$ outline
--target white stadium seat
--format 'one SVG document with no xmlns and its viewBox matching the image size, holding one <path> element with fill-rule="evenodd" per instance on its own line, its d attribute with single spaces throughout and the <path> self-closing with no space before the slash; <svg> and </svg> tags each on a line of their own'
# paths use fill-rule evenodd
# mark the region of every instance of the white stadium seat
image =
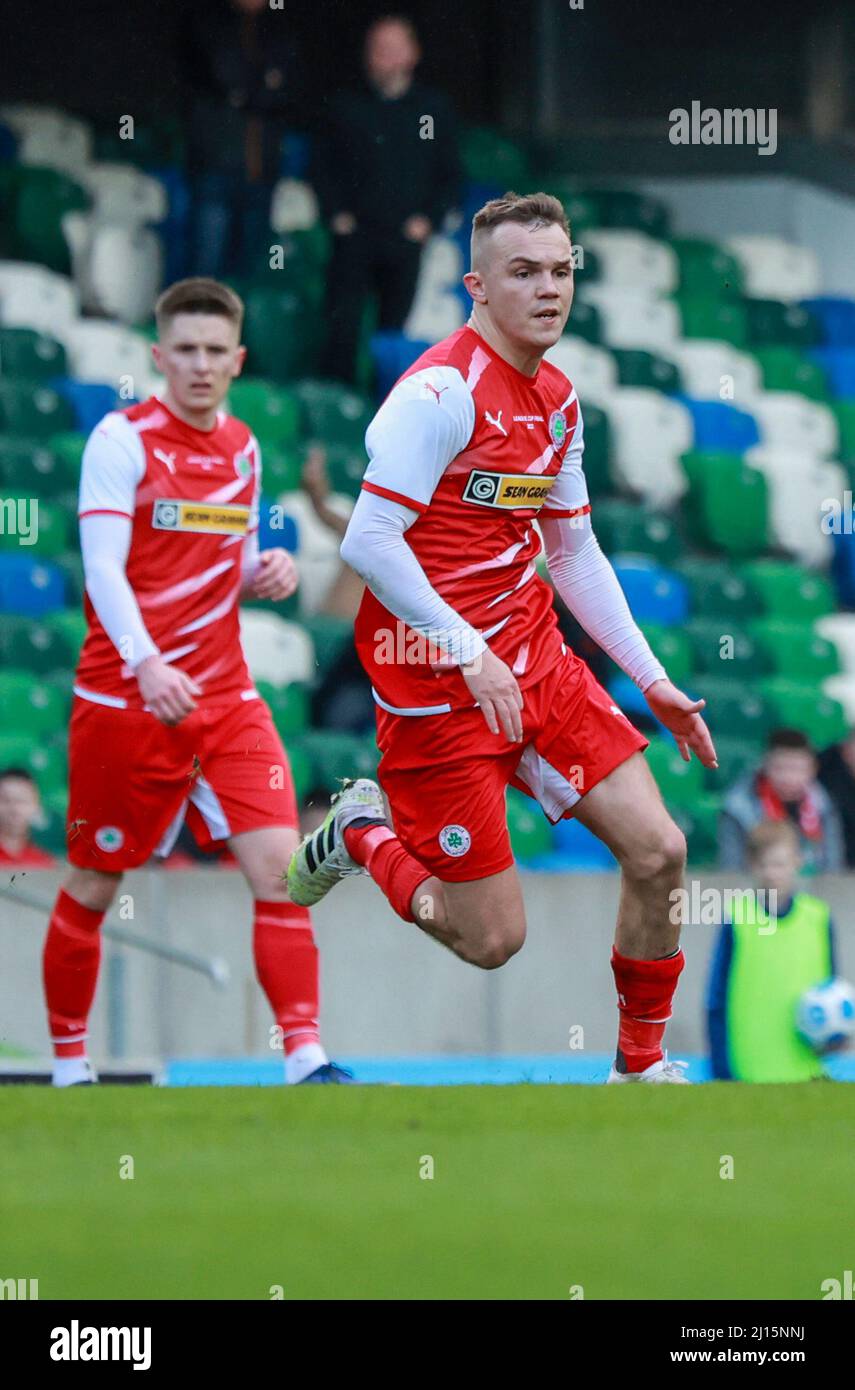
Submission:
<svg viewBox="0 0 855 1390">
<path fill-rule="evenodd" d="M 0 261 L 0 323 L 6 326 L 28 327 L 56 336 L 76 319 L 79 312 L 79 294 L 71 279 L 40 265 L 20 262 Z"/>
<path fill-rule="evenodd" d="M 749 297 L 768 298 L 791 302 L 817 295 L 821 292 L 821 276 L 818 258 L 812 250 L 786 241 L 776 236 L 758 234 L 732 237 L 725 244 L 739 262 L 743 273 L 745 292 Z"/>
<path fill-rule="evenodd" d="M 672 247 L 641 232 L 617 229 L 591 229 L 585 232 L 582 242 L 583 253 L 589 249 L 594 252 L 602 268 L 603 280 L 608 283 L 641 290 L 651 295 L 671 293 L 677 289 L 679 281 L 679 262 Z"/>
<path fill-rule="evenodd" d="M 257 609 L 241 608 L 240 613 L 241 642 L 253 680 L 266 680 L 280 686 L 294 682 L 311 682 L 316 675 L 314 647 L 311 637 L 303 628 L 282 618 L 276 614 Z"/>
<path fill-rule="evenodd" d="M 825 568 L 830 563 L 833 545 L 831 536 L 822 530 L 823 505 L 830 498 L 841 497 L 848 482 L 841 465 L 797 456 L 798 462 L 794 467 L 764 466 L 754 458 L 748 461 L 755 467 L 760 467 L 766 476 L 770 499 L 769 519 L 772 538 L 780 547 L 795 556 L 801 564 L 811 568 Z M 776 462 L 779 466 L 782 456 L 778 455 Z"/>
<path fill-rule="evenodd" d="M 605 404 L 613 439 L 612 470 L 617 481 L 655 506 L 666 507 L 676 502 L 687 488 L 687 480 L 680 463 L 680 455 L 690 449 L 693 437 L 692 417 L 686 407 L 651 389 L 619 387 L 615 390 Z"/>
<path fill-rule="evenodd" d="M 296 522 L 299 535 L 298 557 L 301 562 L 304 557 L 312 559 L 324 558 L 330 555 L 339 557 L 340 537 L 317 517 L 308 495 L 303 491 L 286 491 L 277 495 L 276 500 Z M 334 492 L 328 500 L 330 507 L 345 519 L 349 517 L 354 505 L 354 499 Z"/>
<path fill-rule="evenodd" d="M 822 683 L 823 694 L 835 700 L 842 706 L 850 726 L 855 727 L 855 675 L 849 674 L 827 677 Z"/>
<path fill-rule="evenodd" d="M 675 343 L 667 354 L 680 370 L 685 394 L 699 400 L 722 400 L 740 407 L 746 407 L 748 399 L 762 389 L 762 378 L 758 363 L 752 356 L 723 341 L 700 339 L 688 339 Z M 729 392 L 731 380 L 733 394 L 722 395 L 723 385 Z"/>
<path fill-rule="evenodd" d="M 310 229 L 318 223 L 320 214 L 316 194 L 310 184 L 293 178 L 282 178 L 274 186 L 271 204 L 270 225 L 278 234 Z"/>
<path fill-rule="evenodd" d="M 821 636 L 833 644 L 837 650 L 843 672 L 851 677 L 855 677 L 855 613 L 833 613 L 818 619 L 814 625 L 814 630 Z"/>
<path fill-rule="evenodd" d="M 166 189 L 161 181 L 129 165 L 104 162 L 90 165 L 84 172 L 82 181 L 93 199 L 93 216 L 97 222 L 107 222 L 129 227 L 137 227 L 164 220 L 168 212 L 168 197 Z"/>
<path fill-rule="evenodd" d="M 43 105 L 27 103 L 16 103 L 0 105 L 0 121 L 8 125 L 20 136 L 39 128 L 52 129 L 70 119 L 62 109 Z"/>
<path fill-rule="evenodd" d="M 838 426 L 834 415 L 828 406 L 810 399 L 799 393 L 780 391 L 762 391 L 753 395 L 748 408 L 757 421 L 762 443 L 774 449 L 784 449 L 811 455 L 818 458 L 832 458 L 837 452 L 839 441 Z"/>
<path fill-rule="evenodd" d="M 465 314 L 461 300 L 454 294 L 446 291 L 428 295 L 420 294 L 417 289 L 416 297 L 403 330 L 407 337 L 432 343 L 438 342 L 456 331 L 465 324 Z"/>
<path fill-rule="evenodd" d="M 675 302 L 663 298 L 657 299 L 642 292 L 600 282 L 579 290 L 580 298 L 594 305 L 600 311 L 606 345 L 618 348 L 638 348 L 668 356 L 671 348 L 681 337 L 682 327 L 679 311 Z"/>
<path fill-rule="evenodd" d="M 418 284 L 419 289 L 427 287 L 437 290 L 446 290 L 455 288 L 459 283 L 464 272 L 463 256 L 459 247 L 453 238 L 441 235 L 434 235 L 427 241 L 421 259 Z"/>
<path fill-rule="evenodd" d="M 80 320 L 63 330 L 60 336 L 67 351 L 69 374 L 81 382 L 110 384 L 119 389 L 123 377 L 131 378 L 131 395 L 142 398 L 149 392 L 141 388 L 150 381 L 152 374 L 150 350 L 148 342 L 123 325 L 95 320 Z"/>
<path fill-rule="evenodd" d="M 587 398 L 599 404 L 617 388 L 617 370 L 614 356 L 603 348 L 571 335 L 563 335 L 546 354 L 546 360 L 552 363 L 570 379 L 583 401 Z"/>
<path fill-rule="evenodd" d="M 88 255 L 86 303 L 92 310 L 112 316 L 127 324 L 143 323 L 149 319 L 162 284 L 163 276 L 163 248 L 158 234 L 146 228 L 96 224 L 93 230 Z"/>
<path fill-rule="evenodd" d="M 19 143 L 17 153 L 17 162 L 23 165 L 52 168 L 75 178 L 81 183 L 85 183 L 85 169 L 91 159 L 92 145 L 91 129 L 82 121 L 71 118 L 64 118 L 56 122 L 40 121 L 19 132 Z"/>
</svg>

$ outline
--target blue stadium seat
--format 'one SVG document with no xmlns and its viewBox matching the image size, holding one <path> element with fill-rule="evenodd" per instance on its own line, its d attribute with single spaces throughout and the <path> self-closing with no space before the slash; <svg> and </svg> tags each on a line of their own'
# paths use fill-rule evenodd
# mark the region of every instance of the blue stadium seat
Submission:
<svg viewBox="0 0 855 1390">
<path fill-rule="evenodd" d="M 625 675 L 621 674 L 608 683 L 608 689 L 615 702 L 628 717 L 634 720 L 641 716 L 650 717 L 650 711 L 644 695 L 635 682 Z"/>
<path fill-rule="evenodd" d="M 88 435 L 99 423 L 104 416 L 112 410 L 125 408 L 133 402 L 120 399 L 114 387 L 107 384 L 78 382 L 70 378 L 55 378 L 50 383 L 54 390 L 70 404 L 75 414 L 75 429 L 81 433 Z"/>
<path fill-rule="evenodd" d="M 0 554 L 0 611 L 28 616 L 40 616 L 65 607 L 66 599 L 66 577 L 62 570 L 55 565 L 41 561 L 23 551 L 19 554 L 13 553 Z"/>
<path fill-rule="evenodd" d="M 562 820 L 553 827 L 553 858 L 560 863 L 561 868 L 576 870 L 602 871 L 616 868 L 616 861 L 610 850 L 585 826 L 574 818 Z"/>
<path fill-rule="evenodd" d="M 431 346 L 430 342 L 409 338 L 400 331 L 382 331 L 373 334 L 370 341 L 370 349 L 377 376 L 377 392 L 380 399 L 384 399 L 402 373 L 408 369 L 419 356 Z"/>
<path fill-rule="evenodd" d="M 842 533 L 832 535 L 833 547 L 831 577 L 834 584 L 838 601 L 842 608 L 855 610 L 855 535 Z"/>
<path fill-rule="evenodd" d="M 191 202 L 189 183 L 184 173 L 178 166 L 146 167 L 145 172 L 160 181 L 166 189 L 168 198 L 168 212 L 165 218 L 152 228 L 160 235 L 164 251 L 163 284 L 167 285 L 192 273 L 187 267 L 187 232 Z"/>
<path fill-rule="evenodd" d="M 260 504 L 259 535 L 259 548 L 262 550 L 274 548 L 284 548 L 293 553 L 299 549 L 299 530 L 294 518 L 286 514 L 282 515 L 280 524 L 279 514 L 275 514 L 276 526 L 271 515 L 271 507 L 280 505 L 273 499 L 262 496 Z"/>
<path fill-rule="evenodd" d="M 757 424 L 753 416 L 723 401 L 704 401 L 681 395 L 672 398 L 685 405 L 692 415 L 694 434 L 694 448 L 698 450 L 741 453 L 760 442 L 760 436 Z"/>
<path fill-rule="evenodd" d="M 0 164 L 10 164 L 14 162 L 17 148 L 17 139 L 14 132 L 8 125 L 0 123 Z"/>
<path fill-rule="evenodd" d="M 822 296 L 802 301 L 802 307 L 808 309 L 820 323 L 825 346 L 840 347 L 855 347 L 855 299 L 839 296 Z"/>
<path fill-rule="evenodd" d="M 634 617 L 638 623 L 650 622 L 665 626 L 675 625 L 685 620 L 689 612 L 689 593 L 687 585 L 678 575 L 642 557 L 626 558 L 614 561 L 614 569 L 623 588 Z"/>
<path fill-rule="evenodd" d="M 807 355 L 822 367 L 825 372 L 835 397 L 845 399 L 855 398 L 855 346 L 847 347 L 836 346 L 811 349 Z"/>
</svg>

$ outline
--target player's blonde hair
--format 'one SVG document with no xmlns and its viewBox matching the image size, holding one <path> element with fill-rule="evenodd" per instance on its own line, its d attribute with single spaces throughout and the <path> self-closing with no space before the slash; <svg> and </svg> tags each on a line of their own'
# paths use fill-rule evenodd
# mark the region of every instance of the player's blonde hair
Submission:
<svg viewBox="0 0 855 1390">
<path fill-rule="evenodd" d="M 483 237 L 505 222 L 513 222 L 534 227 L 554 224 L 562 227 L 569 240 L 571 236 L 568 220 L 563 206 L 559 199 L 544 192 L 521 195 L 509 190 L 501 197 L 488 201 L 473 217 L 471 242 L 472 264 L 476 262 L 476 252 L 481 246 Z"/>
<path fill-rule="evenodd" d="M 223 283 L 206 277 L 193 277 L 176 282 L 161 293 L 155 304 L 155 316 L 159 332 L 163 332 L 174 317 L 181 313 L 200 313 L 217 315 L 227 318 L 236 325 L 239 335 L 243 324 L 244 304 L 240 296 Z"/>
</svg>

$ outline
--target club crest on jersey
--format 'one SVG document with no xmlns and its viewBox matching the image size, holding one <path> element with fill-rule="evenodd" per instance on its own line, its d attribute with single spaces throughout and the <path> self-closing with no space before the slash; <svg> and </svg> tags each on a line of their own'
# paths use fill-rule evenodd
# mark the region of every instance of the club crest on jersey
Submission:
<svg viewBox="0 0 855 1390">
<path fill-rule="evenodd" d="M 524 474 L 501 474 L 484 470 L 472 469 L 462 495 L 464 501 L 484 506 L 512 509 L 540 509 L 555 481 L 555 477 L 531 477 Z"/>
<path fill-rule="evenodd" d="M 204 503 L 185 500 L 158 499 L 154 502 L 152 525 L 155 529 L 188 532 L 226 535 L 245 534 L 248 527 L 250 509 L 246 506 Z"/>
<path fill-rule="evenodd" d="M 555 448 L 560 449 L 565 443 L 567 436 L 567 423 L 565 413 L 561 410 L 554 410 L 550 416 L 548 426 L 550 438 Z"/>
<path fill-rule="evenodd" d="M 236 475 L 241 479 L 248 480 L 252 475 L 253 470 L 251 461 L 245 454 L 239 453 L 234 456 L 233 463 Z"/>
<path fill-rule="evenodd" d="M 440 846 L 444 853 L 452 857 L 459 857 L 465 854 L 471 847 L 471 836 L 468 830 L 461 825 L 451 824 L 444 827 L 440 832 L 438 838 Z"/>
</svg>

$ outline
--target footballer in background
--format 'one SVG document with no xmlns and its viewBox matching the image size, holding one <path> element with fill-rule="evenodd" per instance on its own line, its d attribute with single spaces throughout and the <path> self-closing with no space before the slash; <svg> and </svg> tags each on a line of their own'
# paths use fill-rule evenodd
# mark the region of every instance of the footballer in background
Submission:
<svg viewBox="0 0 855 1390">
<path fill-rule="evenodd" d="M 288 868 L 293 900 L 311 905 L 359 865 L 370 874 L 398 913 L 472 964 L 495 969 L 522 947 L 526 930 L 524 903 L 506 823 L 505 792 L 510 783 L 538 801 L 551 823 L 573 815 L 606 843 L 622 866 L 622 891 L 611 961 L 619 1011 L 618 1043 L 609 1082 L 682 1083 L 685 1063 L 669 1061 L 661 1043 L 684 961 L 670 898 L 682 880 L 686 848 L 642 754 L 648 744 L 561 637 L 551 587 L 536 574 L 541 530 L 549 571 L 558 593 L 583 628 L 641 689 L 653 714 L 673 733 L 683 756 L 716 767 L 714 746 L 700 713 L 704 704 L 674 687 L 633 619 L 616 575 L 594 537 L 583 467 L 583 421 L 575 388 L 544 356 L 564 331 L 573 296 L 572 249 L 564 208 L 553 196 L 508 194 L 483 207 L 473 220 L 471 271 L 463 278 L 474 304 L 468 324 L 424 353 L 398 381 L 366 431 L 369 465 L 340 552 L 367 583 L 356 625 L 356 648 L 371 680 L 376 706 L 381 781 L 393 814 L 389 824 L 378 784 L 362 778 L 339 793 L 323 825 L 303 843 Z"/>
<path fill-rule="evenodd" d="M 44 987 L 54 1057 L 54 1085 L 87 1084 L 97 1079 L 87 1056 L 87 1024 L 99 974 L 100 926 L 126 872 L 170 851 L 185 819 L 201 845 L 228 844 L 253 895 L 253 945 L 257 974 L 283 1038 L 286 1082 L 347 1083 L 351 1075 L 329 1061 L 319 1039 L 318 956 L 309 911 L 289 900 L 281 874 L 299 839 L 297 809 L 288 759 L 266 705 L 253 686 L 240 643 L 238 605 L 242 593 L 276 601 L 288 598 L 299 582 L 292 556 L 282 548 L 259 552 L 257 536 L 261 486 L 260 447 L 247 426 L 220 408 L 246 357 L 240 342 L 244 304 L 231 290 L 216 281 L 196 278 L 178 282 L 163 292 L 156 305 L 158 337 L 152 356 L 165 378 L 165 390 L 140 404 L 106 415 L 87 441 L 82 463 L 79 508 L 88 629 L 77 668 L 69 743 L 68 872 L 53 909 L 43 952 Z"/>
</svg>

